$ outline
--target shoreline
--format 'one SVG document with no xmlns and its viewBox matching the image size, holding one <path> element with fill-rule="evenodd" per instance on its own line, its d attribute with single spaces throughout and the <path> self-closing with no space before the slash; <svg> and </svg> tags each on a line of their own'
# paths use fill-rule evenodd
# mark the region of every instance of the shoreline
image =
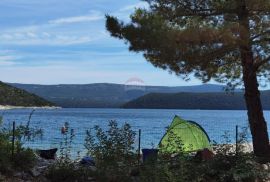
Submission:
<svg viewBox="0 0 270 182">
<path fill-rule="evenodd" d="M 39 106 L 41 107 L 35 106 L 28 106 L 30 107 L 24 106 L 16 106 L 4 105 L 0 105 L 0 110 L 4 110 L 19 109 L 62 109 L 62 107 L 54 106 Z"/>
</svg>

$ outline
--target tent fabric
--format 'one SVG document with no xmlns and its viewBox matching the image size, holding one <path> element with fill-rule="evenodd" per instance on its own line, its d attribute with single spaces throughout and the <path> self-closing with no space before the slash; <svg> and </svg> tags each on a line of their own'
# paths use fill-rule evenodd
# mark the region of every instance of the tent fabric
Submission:
<svg viewBox="0 0 270 182">
<path fill-rule="evenodd" d="M 210 140 L 207 134 L 203 128 L 197 123 L 193 121 L 187 121 L 182 119 L 178 116 L 175 116 L 175 117 L 172 122 L 167 131 L 161 140 L 159 144 L 159 147 L 161 151 L 165 152 L 169 152 L 169 153 L 182 151 L 185 152 L 191 152 L 200 150 L 206 148 L 210 148 Z"/>
</svg>

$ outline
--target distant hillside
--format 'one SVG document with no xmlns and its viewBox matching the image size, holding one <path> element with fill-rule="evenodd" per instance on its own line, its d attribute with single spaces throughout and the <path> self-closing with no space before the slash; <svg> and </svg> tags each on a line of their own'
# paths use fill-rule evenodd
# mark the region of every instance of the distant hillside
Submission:
<svg viewBox="0 0 270 182">
<path fill-rule="evenodd" d="M 165 87 L 157 86 L 153 86 L 139 87 L 129 86 L 118 84 L 111 84 L 101 83 L 97 84 L 73 85 L 46 85 L 24 84 L 19 84 L 13 83 L 11 85 L 37 95 L 46 99 L 47 100 L 57 104 L 58 106 L 67 107 L 98 107 L 96 108 L 105 107 L 120 107 L 125 103 L 132 100 L 153 92 L 166 93 L 189 92 L 223 92 L 224 90 L 223 85 L 213 85 L 209 84 L 194 86 Z"/>
<path fill-rule="evenodd" d="M 33 94 L 31 94 L 21 89 L 16 88 L 6 84 L 2 82 L 0 82 L 0 105 L 20 106 L 33 107 L 48 106 L 52 106 L 53 104 L 40 97 Z"/>
<path fill-rule="evenodd" d="M 129 102 L 123 105 L 124 108 L 139 108 L 160 109 L 206 109 L 213 110 L 211 109 L 222 110 L 237 110 L 246 109 L 245 104 L 244 97 L 243 93 L 237 93 L 231 94 L 233 93 L 178 93 L 174 94 L 156 93 L 151 93 Z M 270 91 L 263 91 L 261 95 L 262 99 L 263 109 L 270 109 Z"/>
</svg>

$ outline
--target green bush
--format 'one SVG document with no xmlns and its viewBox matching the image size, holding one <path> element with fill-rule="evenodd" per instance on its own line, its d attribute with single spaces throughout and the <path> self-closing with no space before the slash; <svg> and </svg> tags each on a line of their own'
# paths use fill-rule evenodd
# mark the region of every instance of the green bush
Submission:
<svg viewBox="0 0 270 182">
<path fill-rule="evenodd" d="M 14 156 L 11 159 L 12 164 L 14 169 L 19 170 L 23 170 L 27 171 L 32 168 L 33 168 L 36 163 L 36 158 L 34 153 L 32 149 L 26 148 L 28 149 L 22 149 L 22 150 L 15 153 L 14 152 Z"/>
<path fill-rule="evenodd" d="M 25 127 L 21 125 L 17 126 L 15 130 L 14 154 L 12 156 L 12 143 L 10 138 L 12 137 L 12 130 L 8 128 L 3 127 L 2 124 L 2 118 L 0 118 L 0 172 L 6 174 L 10 174 L 16 170 L 28 171 L 30 169 L 35 165 L 36 159 L 34 153 L 31 149 L 27 149 L 22 147 L 22 140 L 25 136 Z M 27 136 L 31 137 L 31 132 L 29 132 Z M 32 129 L 28 131 L 34 131 Z"/>
<path fill-rule="evenodd" d="M 46 175 L 46 176 L 50 181 L 55 182 L 75 182 L 73 181 L 81 182 L 85 182 L 93 180 L 94 173 L 93 175 L 93 173 L 90 169 L 78 166 L 76 166 L 74 162 L 63 162 L 61 161 L 51 166 L 48 171 Z"/>
<path fill-rule="evenodd" d="M 80 165 L 73 160 L 71 155 L 73 140 L 75 136 L 74 131 L 74 130 L 69 128 L 69 123 L 65 122 L 65 131 L 62 135 L 62 140 L 60 143 L 60 155 L 58 160 L 54 165 L 50 166 L 49 170 L 47 171 L 46 176 L 50 181 L 55 182 L 73 182 L 75 181 L 80 182 L 85 182 L 90 181 L 92 180 L 94 175 L 90 168 L 85 167 Z"/>
<path fill-rule="evenodd" d="M 110 121 L 108 125 L 109 127 L 107 131 L 102 130 L 99 126 L 94 126 L 94 135 L 92 130 L 87 130 L 87 135 L 85 141 L 85 147 L 88 151 L 88 155 L 94 157 L 98 171 L 97 172 L 103 175 L 99 176 L 104 177 L 104 172 L 108 179 L 106 180 L 115 181 L 120 181 L 120 180 L 124 181 L 129 179 L 129 173 L 132 168 L 137 165 L 137 156 L 135 152 L 134 143 L 136 134 L 131 129 L 130 125 L 126 123 L 123 126 L 119 127 L 116 121 Z"/>
</svg>

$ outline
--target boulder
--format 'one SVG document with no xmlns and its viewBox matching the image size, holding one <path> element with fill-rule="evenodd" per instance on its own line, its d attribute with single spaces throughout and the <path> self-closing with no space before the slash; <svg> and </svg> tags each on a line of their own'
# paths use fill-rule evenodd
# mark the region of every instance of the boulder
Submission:
<svg viewBox="0 0 270 182">
<path fill-rule="evenodd" d="M 40 176 L 41 174 L 41 172 L 36 168 L 34 168 L 30 170 L 30 174 L 34 177 Z"/>
</svg>

